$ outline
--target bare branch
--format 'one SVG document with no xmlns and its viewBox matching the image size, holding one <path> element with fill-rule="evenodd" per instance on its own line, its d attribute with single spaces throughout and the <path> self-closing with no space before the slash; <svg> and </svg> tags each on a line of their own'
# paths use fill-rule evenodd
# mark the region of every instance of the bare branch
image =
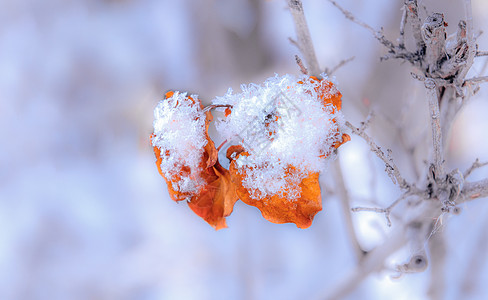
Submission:
<svg viewBox="0 0 488 300">
<path fill-rule="evenodd" d="M 439 103 L 435 81 L 428 77 L 425 82 L 425 86 L 427 89 L 431 124 L 433 144 L 434 155 L 434 163 L 436 176 L 439 178 L 443 177 L 444 173 L 444 158 L 442 138 L 442 132 L 440 122 L 440 118 Z"/>
<path fill-rule="evenodd" d="M 465 0 L 464 3 L 465 7 L 466 21 L 466 37 L 467 41 L 466 41 L 468 49 L 468 54 L 464 68 L 461 71 L 456 77 L 457 85 L 461 87 L 466 76 L 474 61 L 475 56 L 477 52 L 474 35 L 472 9 L 471 0 Z"/>
<path fill-rule="evenodd" d="M 203 112 L 206 112 L 216 108 L 224 108 L 222 107 L 228 108 L 232 108 L 233 106 L 231 105 L 223 104 L 221 105 L 209 105 L 205 107 L 204 106 Z"/>
<path fill-rule="evenodd" d="M 488 179 L 478 180 L 480 181 L 470 182 L 464 182 L 464 185 L 460 195 L 459 196 L 459 201 L 457 202 L 461 203 L 473 200 L 479 198 L 483 198 L 488 197 Z"/>
<path fill-rule="evenodd" d="M 308 67 L 308 69 L 311 75 L 319 76 L 321 72 L 315 52 L 311 37 L 306 20 L 304 13 L 303 6 L 301 0 L 289 0 L 288 5 L 294 20 L 297 37 L 299 48 L 302 53 L 303 54 Z"/>
<path fill-rule="evenodd" d="M 399 30 L 400 35 L 398 39 L 399 47 L 401 48 L 405 48 L 405 36 L 404 38 L 405 30 L 405 26 L 407 22 L 407 16 L 408 16 L 407 12 L 407 8 L 405 7 L 406 6 L 402 7 L 402 18 L 400 24 L 400 32 Z"/>
<path fill-rule="evenodd" d="M 325 69 L 325 73 L 330 76 L 331 75 L 335 72 L 340 68 L 342 67 L 349 62 L 355 59 L 355 56 L 352 56 L 352 57 L 340 61 L 339 64 L 338 64 L 330 70 L 327 68 Z"/>
<path fill-rule="evenodd" d="M 488 56 L 488 51 L 477 51 L 476 53 L 476 57 L 487 56 Z"/>
<path fill-rule="evenodd" d="M 302 61 L 298 55 L 295 55 L 295 60 L 300 69 L 300 70 L 304 75 L 308 75 L 308 71 L 306 67 L 304 66 Z"/>
<path fill-rule="evenodd" d="M 479 77 L 476 77 L 468 79 L 467 79 L 464 81 L 463 86 L 471 84 L 481 83 L 488 82 L 488 76 L 483 76 Z"/>
<path fill-rule="evenodd" d="M 350 12 L 342 7 L 333 0 L 327 0 L 342 12 L 346 18 L 359 25 L 365 28 L 379 41 L 385 46 L 392 51 L 394 51 L 395 47 L 392 42 L 386 39 L 381 31 L 378 31 L 366 23 L 358 19 Z"/>
<path fill-rule="evenodd" d="M 412 189 L 406 192 L 400 197 L 393 202 L 387 207 L 385 208 L 363 207 L 356 207 L 351 209 L 351 211 L 356 212 L 364 211 L 368 211 L 385 214 L 385 217 L 387 221 L 387 226 L 390 227 L 392 225 L 390 217 L 391 212 L 395 206 L 399 204 L 402 201 L 415 194 L 421 194 L 419 190 L 415 188 L 412 188 Z"/>
<path fill-rule="evenodd" d="M 422 37 L 426 44 L 426 50 L 425 59 L 427 63 L 428 69 L 428 73 L 432 74 L 437 71 L 440 67 L 438 63 L 445 54 L 445 47 L 446 35 L 444 18 L 443 14 L 435 13 L 427 18 L 421 29 Z"/>
<path fill-rule="evenodd" d="M 386 168 L 385 170 L 389 176 L 392 180 L 394 184 L 398 183 L 399 187 L 402 189 L 409 189 L 411 186 L 401 175 L 400 171 L 396 165 L 393 161 L 390 155 L 390 151 L 387 151 L 386 155 L 379 146 L 366 134 L 358 128 L 352 125 L 350 122 L 346 121 L 346 126 L 350 128 L 352 132 L 363 138 L 367 142 L 371 149 L 385 164 Z"/>
<path fill-rule="evenodd" d="M 463 175 L 464 179 L 465 179 L 470 176 L 470 175 L 473 171 L 477 169 L 485 166 L 488 165 L 488 162 L 480 163 L 479 159 L 477 158 L 473 164 L 472 163 L 471 167 L 466 170 Z"/>
<path fill-rule="evenodd" d="M 416 42 L 416 52 L 423 55 L 425 44 L 422 38 L 421 31 L 421 20 L 419 16 L 418 9 L 418 5 L 417 0 L 405 0 L 405 9 L 407 13 L 409 22 L 410 21 L 414 38 Z"/>
</svg>

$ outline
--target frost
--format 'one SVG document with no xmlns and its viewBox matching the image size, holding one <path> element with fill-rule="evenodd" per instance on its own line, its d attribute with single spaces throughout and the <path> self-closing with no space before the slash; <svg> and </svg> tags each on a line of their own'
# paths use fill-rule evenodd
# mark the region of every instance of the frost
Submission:
<svg viewBox="0 0 488 300">
<path fill-rule="evenodd" d="M 152 140 L 152 145 L 158 147 L 161 151 L 161 170 L 167 179 L 172 179 L 173 183 L 173 189 L 184 193 L 188 192 L 191 193 L 198 192 L 199 187 L 202 183 L 202 179 L 199 174 L 199 166 L 201 162 L 205 146 L 208 142 L 205 136 L 205 115 L 202 109 L 197 95 L 191 95 L 189 98 L 186 93 L 175 92 L 172 96 L 159 102 L 154 111 L 154 137 Z M 186 170 L 183 174 L 180 170 Z"/>
<path fill-rule="evenodd" d="M 269 195 L 287 195 L 288 199 L 298 198 L 300 193 L 298 184 L 311 172 L 318 172 L 324 169 L 327 164 L 326 156 L 330 156 L 334 144 L 341 141 L 340 127 L 342 123 L 342 114 L 332 104 L 324 105 L 316 90 L 323 82 L 312 80 L 305 76 L 297 77 L 290 75 L 280 76 L 276 75 L 266 80 L 262 85 L 251 84 L 241 86 L 242 93 L 233 93 L 230 89 L 224 96 L 215 98 L 212 104 L 229 104 L 233 106 L 231 114 L 226 118 L 217 122 L 216 127 L 223 138 L 233 144 L 241 144 L 250 155 L 238 157 L 236 163 L 241 174 L 247 174 L 242 184 L 252 192 L 252 197 L 257 198 Z M 339 94 L 335 86 L 331 85 L 321 97 L 325 99 L 330 98 Z"/>
</svg>

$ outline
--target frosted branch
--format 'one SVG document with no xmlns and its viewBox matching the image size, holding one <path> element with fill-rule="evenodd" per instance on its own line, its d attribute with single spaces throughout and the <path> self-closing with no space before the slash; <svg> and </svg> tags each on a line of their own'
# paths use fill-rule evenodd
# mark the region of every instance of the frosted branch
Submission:
<svg viewBox="0 0 488 300">
<path fill-rule="evenodd" d="M 391 150 L 388 149 L 386 155 L 383 151 L 370 137 L 357 127 L 353 126 L 350 122 L 346 121 L 346 126 L 350 128 L 352 132 L 363 138 L 367 142 L 371 149 L 371 151 L 375 153 L 385 164 L 386 168 L 385 170 L 391 179 L 394 184 L 398 184 L 401 189 L 408 189 L 412 186 L 402 177 L 398 168 L 391 158 Z"/>
</svg>

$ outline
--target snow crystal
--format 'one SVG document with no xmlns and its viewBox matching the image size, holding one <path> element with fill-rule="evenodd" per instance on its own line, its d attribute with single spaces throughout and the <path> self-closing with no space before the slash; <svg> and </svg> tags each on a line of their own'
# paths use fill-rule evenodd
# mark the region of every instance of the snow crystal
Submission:
<svg viewBox="0 0 488 300">
<path fill-rule="evenodd" d="M 154 111 L 154 137 L 152 140 L 152 145 L 158 147 L 161 151 L 161 169 L 167 179 L 173 178 L 177 175 L 180 177 L 178 181 L 172 181 L 172 188 L 183 193 L 190 192 L 197 192 L 202 182 L 198 172 L 205 146 L 208 143 L 205 135 L 205 115 L 201 108 L 197 95 L 191 95 L 189 98 L 186 93 L 175 92 L 172 96 L 159 102 Z M 190 172 L 181 175 L 182 168 L 189 168 Z"/>
<path fill-rule="evenodd" d="M 299 183 L 311 172 L 318 172 L 324 169 L 328 163 L 324 156 L 331 156 L 332 144 L 341 141 L 340 128 L 343 122 L 342 114 L 331 105 L 324 106 L 314 89 L 322 83 L 305 76 L 298 77 L 290 75 L 279 76 L 275 75 L 264 82 L 261 86 L 254 84 L 240 86 L 243 92 L 234 94 L 230 89 L 224 96 L 215 98 L 212 104 L 229 104 L 233 106 L 231 114 L 221 121 L 217 121 L 216 128 L 223 138 L 233 144 L 241 144 L 250 155 L 246 156 L 241 155 L 236 161 L 237 168 L 242 174 L 246 174 L 242 184 L 251 192 L 251 197 L 258 198 L 269 195 L 282 195 L 287 194 L 289 199 L 298 198 L 300 194 Z M 337 89 L 333 86 L 324 98 L 328 98 L 338 93 Z"/>
</svg>

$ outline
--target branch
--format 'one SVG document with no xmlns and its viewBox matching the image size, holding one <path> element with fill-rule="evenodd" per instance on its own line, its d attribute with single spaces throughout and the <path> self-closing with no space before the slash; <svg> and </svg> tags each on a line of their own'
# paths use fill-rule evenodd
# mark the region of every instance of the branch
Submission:
<svg viewBox="0 0 488 300">
<path fill-rule="evenodd" d="M 304 66 L 302 61 L 298 55 L 295 55 L 295 60 L 300 69 L 300 72 L 301 70 L 302 74 L 307 75 L 308 73 L 308 71 L 306 67 Z"/>
<path fill-rule="evenodd" d="M 333 0 L 328 0 L 328 1 L 341 11 L 346 18 L 370 31 L 373 36 L 381 43 L 385 46 L 391 51 L 395 52 L 395 47 L 393 43 L 385 38 L 382 32 L 376 30 L 372 27 L 366 23 L 358 19 L 350 12 L 342 7 Z"/>
<path fill-rule="evenodd" d="M 402 17 L 400 25 L 400 32 L 399 30 L 400 35 L 398 39 L 399 47 L 405 49 L 405 40 L 404 36 L 405 32 L 405 26 L 407 22 L 407 18 L 408 14 L 407 12 L 407 8 L 405 6 L 403 7 L 402 8 Z"/>
<path fill-rule="evenodd" d="M 350 122 L 346 121 L 346 126 L 350 128 L 352 132 L 363 138 L 368 144 L 373 152 L 385 163 L 386 169 L 385 169 L 387 173 L 392 180 L 394 184 L 398 183 L 399 187 L 405 190 L 410 189 L 411 185 L 402 177 L 400 172 L 398 168 L 390 156 L 391 149 L 390 151 L 389 148 L 386 155 L 377 144 L 366 134 L 358 128 L 352 125 Z"/>
<path fill-rule="evenodd" d="M 352 56 L 352 57 L 340 61 L 339 64 L 338 64 L 330 70 L 327 68 L 325 69 L 325 73 L 330 76 L 331 75 L 335 72 L 340 68 L 342 67 L 349 62 L 355 59 L 355 56 Z"/>
<path fill-rule="evenodd" d="M 472 164 L 470 168 L 467 169 L 463 175 L 464 179 L 465 179 L 470 176 L 470 175 L 474 170 L 485 166 L 488 165 L 488 162 L 480 163 L 479 159 L 477 158 L 473 164 Z"/>
<path fill-rule="evenodd" d="M 457 202 L 461 203 L 473 200 L 479 198 L 483 198 L 488 197 L 488 178 L 486 179 L 485 179 L 473 182 L 465 182 L 463 188 L 459 197 L 459 201 Z"/>
<path fill-rule="evenodd" d="M 203 112 L 206 112 L 216 108 L 224 108 L 222 107 L 228 108 L 232 108 L 233 106 L 231 105 L 223 104 L 221 105 L 209 105 L 205 107 L 204 106 Z"/>
<path fill-rule="evenodd" d="M 431 124 L 433 144 L 434 156 L 434 161 L 435 173 L 437 178 L 442 178 L 444 174 L 444 158 L 443 154 L 442 133 L 440 122 L 439 102 L 438 98 L 436 85 L 434 80 L 428 77 L 425 81 L 425 87 L 427 88 L 428 96 L 429 108 L 431 120 Z"/>
<path fill-rule="evenodd" d="M 487 56 L 488 56 L 488 51 L 477 51 L 476 53 L 476 57 Z"/>
<path fill-rule="evenodd" d="M 464 81 L 463 86 L 471 84 L 481 83 L 488 82 L 488 76 L 483 76 L 479 77 L 476 77 L 468 79 L 467 79 Z"/>
<path fill-rule="evenodd" d="M 315 52 L 311 37 L 306 20 L 301 0 L 289 0 L 288 3 L 289 8 L 294 20 L 297 37 L 299 48 L 305 58 L 310 74 L 311 75 L 319 76 L 321 72 Z"/>
<path fill-rule="evenodd" d="M 412 28 L 412 30 L 413 36 L 416 42 L 417 53 L 422 54 L 423 54 L 425 48 L 425 44 L 422 38 L 421 31 L 421 20 L 418 13 L 418 5 L 417 0 L 405 0 L 404 4 L 407 12 L 408 18 L 410 21 Z"/>
<path fill-rule="evenodd" d="M 464 0 L 465 7 L 466 21 L 466 35 L 468 51 L 468 55 L 465 66 L 457 76 L 456 80 L 458 85 L 461 86 L 466 76 L 474 61 L 477 51 L 474 37 L 473 20 L 471 0 Z"/>
</svg>

